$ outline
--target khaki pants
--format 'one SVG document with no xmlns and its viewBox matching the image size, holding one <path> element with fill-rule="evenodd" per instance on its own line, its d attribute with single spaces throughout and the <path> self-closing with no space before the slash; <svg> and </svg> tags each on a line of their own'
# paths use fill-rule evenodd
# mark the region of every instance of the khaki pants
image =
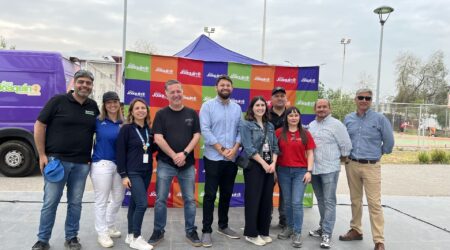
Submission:
<svg viewBox="0 0 450 250">
<path fill-rule="evenodd" d="M 379 242 L 384 243 L 384 218 L 381 203 L 381 168 L 380 163 L 372 164 L 363 164 L 350 160 L 345 166 L 350 193 L 352 214 L 352 219 L 350 223 L 351 228 L 362 234 L 362 226 L 361 219 L 362 221 L 363 204 L 362 200 L 363 196 L 363 187 L 365 192 L 369 209 L 371 228 L 374 244 Z"/>
</svg>

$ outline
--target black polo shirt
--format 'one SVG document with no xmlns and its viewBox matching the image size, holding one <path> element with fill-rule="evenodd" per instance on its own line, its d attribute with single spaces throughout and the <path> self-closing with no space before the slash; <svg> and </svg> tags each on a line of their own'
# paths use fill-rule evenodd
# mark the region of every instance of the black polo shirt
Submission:
<svg viewBox="0 0 450 250">
<path fill-rule="evenodd" d="M 87 163 L 91 161 L 91 154 L 93 142 L 93 135 L 95 130 L 96 118 L 99 114 L 99 110 L 95 101 L 88 98 L 82 105 L 74 99 L 71 91 L 70 93 L 55 96 L 49 100 L 45 106 L 41 111 L 37 119 L 41 122 L 47 125 L 45 140 L 45 151 L 48 156 L 54 156 L 63 161 L 78 163 Z"/>
<path fill-rule="evenodd" d="M 270 109 L 270 121 L 274 126 L 275 130 L 283 126 L 285 111 L 284 109 L 283 113 L 279 117 L 278 114 L 273 111 L 273 107 L 271 108 Z"/>
</svg>

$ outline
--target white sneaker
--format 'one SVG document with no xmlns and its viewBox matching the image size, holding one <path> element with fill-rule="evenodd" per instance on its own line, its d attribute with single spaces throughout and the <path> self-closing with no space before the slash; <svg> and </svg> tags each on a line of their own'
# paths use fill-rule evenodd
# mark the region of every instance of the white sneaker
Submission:
<svg viewBox="0 0 450 250">
<path fill-rule="evenodd" d="M 121 232 L 115 228 L 109 228 L 108 231 L 109 236 L 112 238 L 117 238 L 121 237 Z"/>
<path fill-rule="evenodd" d="M 256 245 L 260 246 L 264 246 L 266 243 L 260 236 L 254 237 L 250 237 L 246 236 L 245 239 L 250 242 Z"/>
<path fill-rule="evenodd" d="M 98 237 L 98 242 L 102 247 L 107 248 L 113 247 L 114 243 L 112 239 L 111 239 L 109 235 L 103 234 L 99 234 Z"/>
<path fill-rule="evenodd" d="M 129 245 L 132 241 L 134 237 L 134 235 L 132 234 L 127 234 L 126 238 L 125 239 L 125 243 Z"/>
<path fill-rule="evenodd" d="M 266 236 L 260 235 L 260 238 L 266 242 L 264 243 L 271 243 L 273 241 L 271 237 L 270 236 Z"/>
<path fill-rule="evenodd" d="M 153 248 L 154 247 L 146 242 L 142 237 L 142 236 L 137 237 L 139 238 L 133 238 L 133 239 L 130 244 L 130 248 L 136 249 L 139 250 L 152 250 Z"/>
</svg>

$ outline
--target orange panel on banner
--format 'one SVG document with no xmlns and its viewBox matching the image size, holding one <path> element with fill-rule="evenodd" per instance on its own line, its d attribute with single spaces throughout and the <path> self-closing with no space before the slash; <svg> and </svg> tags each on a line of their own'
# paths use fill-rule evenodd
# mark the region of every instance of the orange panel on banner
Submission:
<svg viewBox="0 0 450 250">
<path fill-rule="evenodd" d="M 274 207 L 278 207 L 279 205 L 279 187 L 278 183 L 274 186 L 273 197 L 273 205 Z"/>
<path fill-rule="evenodd" d="M 286 90 L 286 96 L 288 101 L 286 105 L 288 106 L 292 106 L 295 105 L 296 95 L 296 91 L 288 90 Z"/>
<path fill-rule="evenodd" d="M 183 84 L 184 100 L 183 102 L 185 106 L 189 107 L 197 111 L 200 110 L 201 104 L 202 106 L 202 87 L 200 86 L 193 85 L 187 84 Z"/>
<path fill-rule="evenodd" d="M 153 106 L 148 108 L 150 108 L 150 114 L 151 122 L 153 125 L 153 121 L 157 112 L 161 109 L 163 108 L 161 107 L 157 107 Z"/>
<path fill-rule="evenodd" d="M 251 76 L 251 89 L 272 90 L 274 86 L 274 79 L 275 67 L 273 66 L 254 66 L 252 67 Z"/>
<path fill-rule="evenodd" d="M 174 57 L 152 56 L 151 71 L 151 77 L 150 81 L 166 82 L 167 81 L 172 79 L 177 80 L 178 59 Z"/>
<path fill-rule="evenodd" d="M 152 157 L 154 157 L 153 160 L 153 169 L 151 179 L 151 183 L 156 183 L 157 173 L 157 163 L 155 155 Z M 155 154 L 157 154 L 156 152 Z"/>
<path fill-rule="evenodd" d="M 178 182 L 174 182 L 172 183 L 172 187 L 173 201 L 173 207 L 177 207 L 179 208 L 183 207 L 184 203 L 182 197 L 181 189 L 179 184 Z"/>
</svg>

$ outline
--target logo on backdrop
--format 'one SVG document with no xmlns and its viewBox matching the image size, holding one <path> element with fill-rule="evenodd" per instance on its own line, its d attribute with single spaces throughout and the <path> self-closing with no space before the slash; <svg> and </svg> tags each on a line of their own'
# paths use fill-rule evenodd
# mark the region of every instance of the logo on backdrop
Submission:
<svg viewBox="0 0 450 250">
<path fill-rule="evenodd" d="M 173 74 L 173 70 L 171 69 L 165 69 L 161 67 L 157 67 L 155 70 L 155 72 L 160 72 L 160 73 L 172 75 Z"/>
<path fill-rule="evenodd" d="M 295 78 L 290 78 L 278 77 L 276 81 L 281 82 L 287 83 L 290 84 L 295 84 L 297 79 Z"/>
<path fill-rule="evenodd" d="M 149 72 L 149 70 L 150 70 L 148 66 L 140 66 L 133 63 L 129 63 L 131 64 L 128 64 L 127 69 L 132 69 L 138 71 L 145 72 Z"/>
<path fill-rule="evenodd" d="M 312 78 L 308 78 L 304 77 L 305 78 L 302 78 L 300 82 L 303 83 L 315 84 L 316 83 L 316 79 Z"/>
<path fill-rule="evenodd" d="M 0 92 L 14 93 L 17 94 L 32 96 L 41 96 L 41 85 L 38 84 L 28 85 L 28 83 L 24 83 L 21 85 L 16 85 L 12 82 L 7 81 L 3 80 L 0 84 Z"/>
<path fill-rule="evenodd" d="M 270 78 L 256 76 L 254 79 L 255 81 L 259 81 L 269 83 L 270 82 Z"/>
<path fill-rule="evenodd" d="M 186 75 L 191 77 L 200 78 L 202 77 L 201 72 L 189 71 L 186 69 L 184 69 L 180 71 L 180 75 Z"/>
<path fill-rule="evenodd" d="M 315 102 L 310 101 L 312 102 L 310 102 L 299 100 L 296 102 L 296 105 L 299 105 L 313 107 L 315 103 Z"/>
<path fill-rule="evenodd" d="M 163 93 L 156 91 L 152 94 L 152 97 L 157 98 L 167 99 L 166 98 L 166 97 Z"/>
<path fill-rule="evenodd" d="M 145 98 L 145 92 L 137 92 L 132 90 L 128 90 L 127 95 L 135 96 L 141 98 Z"/>
<path fill-rule="evenodd" d="M 229 78 L 243 81 L 248 81 L 246 82 L 250 81 L 250 77 L 248 76 L 242 76 L 238 75 L 235 73 L 234 73 L 229 76 L 231 77 Z"/>
</svg>

